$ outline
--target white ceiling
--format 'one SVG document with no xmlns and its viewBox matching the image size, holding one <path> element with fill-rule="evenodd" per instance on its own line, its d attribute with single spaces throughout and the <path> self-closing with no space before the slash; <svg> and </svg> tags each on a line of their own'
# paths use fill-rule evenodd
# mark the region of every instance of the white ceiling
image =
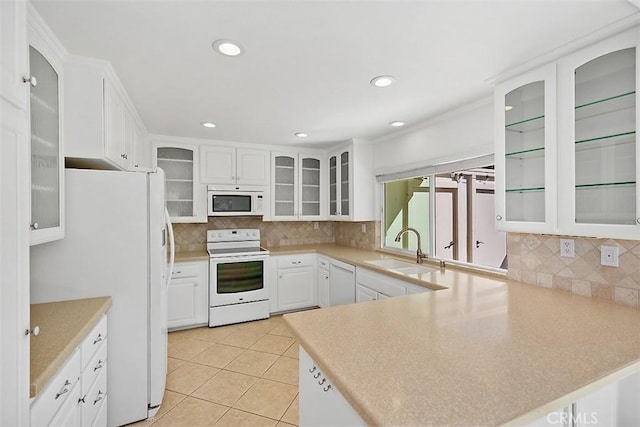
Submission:
<svg viewBox="0 0 640 427">
<path fill-rule="evenodd" d="M 82 1 L 38 0 L 33 4 L 70 53 L 110 60 L 150 133 L 262 144 L 323 146 L 353 138 L 373 139 L 398 131 L 387 124 L 395 119 L 412 124 L 490 94 L 492 89 L 484 80 L 639 10 L 625 0 L 383 1 L 210 1 L 86 0 Z M 244 45 L 245 55 L 233 58 L 214 53 L 210 43 L 219 38 L 231 38 Z M 396 76 L 397 82 L 389 88 L 373 88 L 368 82 L 381 73 Z M 218 127 L 209 130 L 199 125 L 203 121 L 213 121 Z M 292 135 L 304 131 L 310 136 L 303 140 Z"/>
</svg>

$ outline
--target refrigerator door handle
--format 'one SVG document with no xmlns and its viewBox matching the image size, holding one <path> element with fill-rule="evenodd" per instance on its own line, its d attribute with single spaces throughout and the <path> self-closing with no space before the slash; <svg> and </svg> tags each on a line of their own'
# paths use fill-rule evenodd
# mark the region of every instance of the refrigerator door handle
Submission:
<svg viewBox="0 0 640 427">
<path fill-rule="evenodd" d="M 170 252 L 170 258 L 169 269 L 166 282 L 168 288 L 173 272 L 175 259 L 175 245 L 174 234 L 170 216 L 167 209 L 165 207 L 165 215 L 168 232 L 169 236 Z"/>
</svg>

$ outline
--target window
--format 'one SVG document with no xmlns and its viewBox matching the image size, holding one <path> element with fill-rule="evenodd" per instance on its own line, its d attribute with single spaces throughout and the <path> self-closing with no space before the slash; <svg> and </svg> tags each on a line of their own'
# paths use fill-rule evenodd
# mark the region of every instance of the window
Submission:
<svg viewBox="0 0 640 427">
<path fill-rule="evenodd" d="M 494 176 L 493 165 L 425 176 L 392 181 L 384 183 L 384 248 L 414 253 L 418 247 L 415 233 L 403 233 L 399 242 L 394 241 L 399 232 L 409 226 L 420 232 L 422 251 L 437 259 L 451 260 L 486 267 L 506 269 L 507 265 L 506 254 L 506 233 L 495 231 L 494 220 Z"/>
</svg>

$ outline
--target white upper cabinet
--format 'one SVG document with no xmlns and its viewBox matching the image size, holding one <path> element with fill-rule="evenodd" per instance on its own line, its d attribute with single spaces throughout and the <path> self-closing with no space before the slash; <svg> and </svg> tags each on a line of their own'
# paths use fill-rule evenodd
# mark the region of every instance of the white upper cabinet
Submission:
<svg viewBox="0 0 640 427">
<path fill-rule="evenodd" d="M 555 229 L 556 213 L 556 65 L 551 64 L 499 84 L 495 87 L 495 169 L 497 174 L 495 203 L 496 211 L 496 229 L 506 231 L 535 232 L 551 232 Z"/>
<path fill-rule="evenodd" d="M 199 160 L 198 156 L 199 150 L 197 145 L 185 144 L 168 140 L 164 141 L 153 141 L 153 165 L 162 169 L 165 173 L 165 197 L 167 209 L 172 221 L 178 223 L 207 223 L 206 200 L 206 186 L 198 182 L 199 170 Z"/>
<path fill-rule="evenodd" d="M 636 127 L 640 117 L 636 108 L 638 98 L 637 87 L 639 29 L 632 29 L 577 50 L 548 65 L 496 85 L 495 93 L 496 141 L 496 229 L 508 231 L 548 233 L 580 236 L 632 239 L 640 238 L 640 194 L 638 186 L 639 160 Z"/>
<path fill-rule="evenodd" d="M 634 29 L 603 41 L 563 58 L 558 65 L 559 147 L 558 179 L 559 185 L 559 229 L 564 234 L 630 239 L 640 237 L 640 194 L 638 188 L 638 137 L 636 131 L 639 115 L 636 107 L 638 99 L 637 87 L 638 60 L 637 49 L 639 37 L 638 30 Z"/>
<path fill-rule="evenodd" d="M 66 138 L 65 155 L 73 163 L 83 166 L 129 170 L 141 170 L 150 168 L 149 155 L 150 149 L 145 136 L 146 132 L 139 117 L 111 66 L 108 62 L 86 57 L 71 56 L 65 68 L 65 109 L 66 119 L 65 134 Z"/>
<path fill-rule="evenodd" d="M 250 149 L 211 145 L 200 145 L 200 181 L 205 184 L 255 185 L 260 186 L 269 186 L 269 152 L 265 150 Z"/>
<path fill-rule="evenodd" d="M 305 153 L 290 153 L 272 152 L 272 165 L 273 175 L 271 193 L 271 220 L 319 220 L 325 218 L 324 209 L 324 185 L 323 156 L 319 154 Z"/>
<path fill-rule="evenodd" d="M 13 104 L 20 109 L 26 110 L 28 103 L 29 83 L 24 83 L 23 78 L 28 78 L 28 66 L 26 32 L 27 3 L 23 1 L 1 1 L 0 6 L 0 27 L 2 31 L 0 39 L 0 93 L 5 100 Z"/>
<path fill-rule="evenodd" d="M 374 208 L 374 189 L 376 188 L 372 164 L 372 152 L 371 145 L 360 141 L 353 141 L 352 143 L 329 153 L 326 160 L 329 178 L 328 193 L 329 209 L 328 213 L 329 219 L 336 220 L 359 221 L 367 221 L 375 219 Z"/>
<path fill-rule="evenodd" d="M 57 42 L 37 17 L 30 18 L 28 25 L 28 50 L 30 89 L 29 101 L 31 140 L 31 223 L 31 245 L 60 239 L 64 237 L 64 165 L 62 128 L 63 120 L 63 59 L 57 46 Z"/>
</svg>

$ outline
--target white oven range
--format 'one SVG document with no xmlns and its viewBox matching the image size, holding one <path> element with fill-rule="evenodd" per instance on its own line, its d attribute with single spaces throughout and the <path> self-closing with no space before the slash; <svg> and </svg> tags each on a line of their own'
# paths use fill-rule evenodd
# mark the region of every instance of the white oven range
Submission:
<svg viewBox="0 0 640 427">
<path fill-rule="evenodd" d="M 260 229 L 220 229 L 222 230 L 207 230 L 207 250 L 209 254 L 209 300 L 210 304 L 209 315 L 209 327 L 269 318 L 269 293 L 266 279 L 266 264 L 270 253 L 260 246 Z"/>
</svg>

